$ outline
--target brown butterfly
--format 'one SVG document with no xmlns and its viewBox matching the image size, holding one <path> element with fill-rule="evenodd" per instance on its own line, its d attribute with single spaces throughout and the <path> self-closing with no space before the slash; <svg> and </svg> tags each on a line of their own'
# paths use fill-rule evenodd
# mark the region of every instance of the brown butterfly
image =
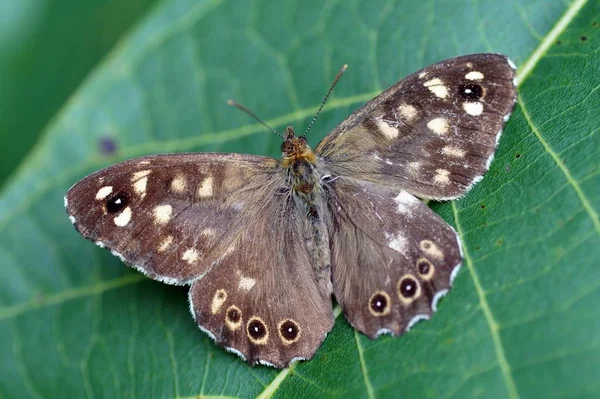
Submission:
<svg viewBox="0 0 600 399">
<path fill-rule="evenodd" d="M 418 321 L 430 317 L 439 299 L 448 291 L 462 261 L 460 242 L 454 230 L 416 197 L 445 201 L 461 197 L 481 178 L 491 162 L 503 127 L 513 108 L 516 98 L 514 65 L 503 55 L 475 54 L 439 62 L 403 79 L 348 117 L 311 151 L 304 136 L 297 137 L 290 126 L 285 130 L 281 160 L 251 155 L 200 153 L 147 156 L 116 164 L 86 177 L 70 189 L 64 201 L 71 220 L 80 233 L 150 277 L 169 284 L 190 285 L 189 298 L 191 312 L 201 329 L 219 344 L 250 362 L 285 367 L 294 361 L 311 358 L 333 326 L 332 293 L 350 324 L 373 339 L 382 334 L 400 335 Z"/>
</svg>

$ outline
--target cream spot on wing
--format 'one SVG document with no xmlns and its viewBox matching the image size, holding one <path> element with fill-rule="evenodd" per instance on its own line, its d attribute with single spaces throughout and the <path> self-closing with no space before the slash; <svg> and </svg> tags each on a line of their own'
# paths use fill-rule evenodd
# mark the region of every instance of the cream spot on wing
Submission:
<svg viewBox="0 0 600 399">
<path fill-rule="evenodd" d="M 481 72 L 477 71 L 471 71 L 465 75 L 465 78 L 469 80 L 481 80 L 485 77 L 484 76 Z"/>
<path fill-rule="evenodd" d="M 102 187 L 97 193 L 95 198 L 97 199 L 95 200 L 102 200 L 112 193 L 113 189 L 113 187 L 111 186 L 104 186 L 106 187 Z M 66 202 L 66 198 L 65 196 L 65 200 Z"/>
<path fill-rule="evenodd" d="M 252 278 L 241 276 L 239 281 L 238 290 L 242 291 L 247 292 L 251 289 L 252 289 L 256 282 L 256 280 Z"/>
<path fill-rule="evenodd" d="M 146 160 L 143 160 L 138 163 L 140 165 L 146 165 L 150 164 L 150 161 Z"/>
<path fill-rule="evenodd" d="M 436 174 L 433 180 L 437 183 L 444 184 L 448 184 L 450 181 L 449 177 L 450 173 L 448 170 L 442 169 L 436 169 Z"/>
<path fill-rule="evenodd" d="M 146 189 L 148 178 L 149 177 L 145 176 L 138 180 L 134 183 L 134 189 L 137 194 L 141 195 L 142 198 L 144 198 L 146 194 Z"/>
<path fill-rule="evenodd" d="M 419 200 L 415 197 L 407 192 L 403 190 L 393 199 L 397 205 L 397 212 L 402 214 L 406 214 L 411 215 L 411 209 Z"/>
<path fill-rule="evenodd" d="M 212 238 L 213 238 L 216 236 L 216 232 L 215 230 L 211 228 L 207 228 L 207 229 L 202 230 L 200 234 L 207 237 Z"/>
<path fill-rule="evenodd" d="M 424 252 L 431 257 L 439 259 L 443 259 L 444 255 L 438 245 L 434 243 L 430 240 L 422 240 L 419 244 L 420 247 L 423 251 Z"/>
<path fill-rule="evenodd" d="M 155 207 L 153 211 L 154 215 L 154 219 L 156 224 L 164 225 L 165 224 L 170 220 L 172 212 L 172 206 L 167 204 L 165 205 L 160 205 Z"/>
<path fill-rule="evenodd" d="M 128 206 L 117 216 L 114 218 L 114 222 L 116 226 L 123 227 L 125 226 L 130 222 L 132 214 L 132 210 L 131 207 Z"/>
<path fill-rule="evenodd" d="M 439 78 L 435 78 L 430 80 L 429 80 L 423 84 L 426 87 L 434 94 L 439 98 L 446 98 L 448 95 L 448 90 L 447 88 Z"/>
<path fill-rule="evenodd" d="M 382 120 L 377 120 L 377 124 L 380 130 L 384 135 L 390 139 L 394 139 L 398 137 L 399 133 L 398 129 L 394 127 L 389 125 L 389 124 Z"/>
<path fill-rule="evenodd" d="M 222 306 L 225 302 L 227 298 L 227 294 L 226 290 L 222 289 L 220 289 L 216 291 L 211 304 L 211 313 L 214 315 L 220 312 Z"/>
<path fill-rule="evenodd" d="M 409 163 L 409 168 L 412 173 L 416 173 L 419 171 L 421 164 L 420 162 L 416 161 Z"/>
<path fill-rule="evenodd" d="M 446 146 L 442 148 L 442 153 L 449 156 L 461 158 L 465 157 L 466 153 L 466 151 L 462 149 L 456 147 L 450 146 Z"/>
<path fill-rule="evenodd" d="M 132 182 L 134 182 L 144 177 L 148 176 L 151 172 L 151 170 L 143 170 L 135 173 L 133 175 L 131 179 Z"/>
<path fill-rule="evenodd" d="M 472 68 L 473 66 L 474 65 L 470 62 L 467 62 L 466 64 L 467 68 Z"/>
<path fill-rule="evenodd" d="M 417 115 L 417 110 L 414 106 L 407 104 L 401 104 L 398 108 L 398 110 L 401 116 L 409 121 L 413 120 Z"/>
<path fill-rule="evenodd" d="M 172 235 L 168 235 L 163 239 L 157 249 L 158 252 L 164 252 L 171 244 L 173 240 L 173 236 Z"/>
<path fill-rule="evenodd" d="M 449 128 L 449 127 L 448 123 L 446 119 L 442 117 L 438 117 L 431 120 L 427 123 L 427 126 L 430 130 L 439 135 L 442 135 L 448 132 Z"/>
<path fill-rule="evenodd" d="M 476 116 L 480 115 L 483 111 L 483 104 L 480 102 L 466 102 L 464 103 L 463 104 L 463 108 L 469 115 Z"/>
<path fill-rule="evenodd" d="M 443 83 L 439 78 L 436 78 L 429 80 L 422 84 L 426 87 L 429 87 L 437 85 L 443 85 Z"/>
<path fill-rule="evenodd" d="M 183 254 L 181 259 L 191 264 L 198 260 L 199 258 L 199 253 L 196 249 L 192 248 L 188 248 Z"/>
<path fill-rule="evenodd" d="M 187 182 L 184 176 L 176 176 L 172 181 L 170 186 L 172 191 L 176 192 L 177 193 L 183 193 L 185 190 L 187 186 Z"/>
<path fill-rule="evenodd" d="M 399 233 L 395 235 L 389 234 L 386 232 L 385 234 L 388 241 L 388 246 L 396 251 L 404 254 L 407 248 L 407 239 L 400 233 Z"/>
<path fill-rule="evenodd" d="M 198 186 L 197 193 L 198 197 L 202 198 L 203 197 L 207 197 L 212 196 L 213 192 L 213 180 L 212 176 L 208 176 L 210 177 L 205 178 L 202 183 Z"/>
</svg>

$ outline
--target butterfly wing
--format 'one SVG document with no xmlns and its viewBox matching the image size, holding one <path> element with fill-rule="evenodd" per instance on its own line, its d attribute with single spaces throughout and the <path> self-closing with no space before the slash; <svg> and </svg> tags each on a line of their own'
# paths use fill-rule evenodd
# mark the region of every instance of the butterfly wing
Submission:
<svg viewBox="0 0 600 399">
<path fill-rule="evenodd" d="M 512 111 L 516 98 L 514 65 L 504 56 L 496 54 L 474 54 L 450 59 L 430 66 L 402 80 L 356 111 L 321 142 L 316 149 L 327 172 L 333 175 L 350 176 L 368 181 L 383 182 L 397 189 L 403 189 L 419 197 L 444 200 L 457 198 L 466 193 L 483 175 L 491 163 L 503 126 Z"/>
<path fill-rule="evenodd" d="M 306 243 L 314 241 L 314 230 L 307 222 L 303 212 L 297 212 L 289 193 L 281 193 L 274 196 L 243 230 L 237 239 L 220 262 L 202 278 L 194 282 L 190 291 L 190 306 L 197 322 L 216 341 L 252 364 L 259 363 L 281 368 L 289 365 L 292 361 L 311 358 L 333 326 L 334 320 L 331 301 L 331 280 L 329 262 L 324 263 L 315 258 L 315 252 L 309 251 Z M 322 259 L 330 258 L 327 253 Z M 315 268 L 320 262 L 323 267 Z"/>
<path fill-rule="evenodd" d="M 187 284 L 207 271 L 211 264 L 224 253 L 241 227 L 244 219 L 261 200 L 270 196 L 277 186 L 280 168 L 277 160 L 262 157 L 242 156 L 230 154 L 171 154 L 138 158 L 111 166 L 86 177 L 71 188 L 65 198 L 67 212 L 76 229 L 86 238 L 110 250 L 123 261 L 155 279 L 173 284 Z"/>
<path fill-rule="evenodd" d="M 371 338 L 375 338 L 384 333 L 401 334 L 419 320 L 427 319 L 436 308 L 437 301 L 448 291 L 462 260 L 459 240 L 454 230 L 420 200 L 403 190 L 396 190 L 379 184 L 342 177 L 330 182 L 327 186 L 331 219 L 330 233 L 333 292 L 347 319 L 353 326 Z"/>
<path fill-rule="evenodd" d="M 268 158 L 229 154 L 169 154 L 135 159 L 111 166 L 85 178 L 70 189 L 65 199 L 68 214 L 76 229 L 85 237 L 110 250 L 128 264 L 157 280 L 173 284 L 190 284 L 190 309 L 199 326 L 221 345 L 240 355 L 253 364 L 258 362 L 283 368 L 293 360 L 311 358 L 333 325 L 330 273 L 328 267 L 314 269 L 314 265 L 327 263 L 328 252 L 316 260 L 310 251 L 315 230 L 294 206 L 284 180 L 279 162 Z"/>
</svg>

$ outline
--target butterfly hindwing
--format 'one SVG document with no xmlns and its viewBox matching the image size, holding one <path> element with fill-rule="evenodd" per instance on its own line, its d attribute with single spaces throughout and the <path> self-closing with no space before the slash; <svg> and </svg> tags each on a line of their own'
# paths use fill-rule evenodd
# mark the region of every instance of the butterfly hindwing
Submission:
<svg viewBox="0 0 600 399">
<path fill-rule="evenodd" d="M 302 213 L 297 211 L 290 196 L 284 192 L 276 194 L 246 226 L 242 228 L 237 238 L 219 263 L 203 277 L 195 281 L 190 290 L 190 304 L 196 321 L 215 341 L 236 353 L 252 364 L 260 363 L 282 368 L 294 360 L 311 358 L 333 326 L 334 322 L 331 299 L 331 278 L 328 262 L 323 262 L 308 251 L 307 241 L 312 241 L 314 232 Z M 328 252 L 322 259 L 329 259 Z"/>
<path fill-rule="evenodd" d="M 269 158 L 218 154 L 171 154 L 137 158 L 114 165 L 88 176 L 70 189 L 65 199 L 69 216 L 77 230 L 85 237 L 110 250 L 125 262 L 155 279 L 173 284 L 186 284 L 205 272 L 225 251 L 246 217 L 251 214 L 254 204 L 271 195 L 267 188 L 275 189 L 273 181 L 277 176 L 277 161 Z"/>
<path fill-rule="evenodd" d="M 462 261 L 460 242 L 454 230 L 425 204 L 404 190 L 395 190 L 382 185 L 343 177 L 333 180 L 328 187 L 330 211 L 332 220 L 330 233 L 333 292 L 347 319 L 353 326 L 373 339 L 383 333 L 401 334 L 419 320 L 428 318 L 435 309 L 437 301 L 447 292 Z"/>
<path fill-rule="evenodd" d="M 384 182 L 391 186 L 404 189 L 420 198 L 445 199 L 458 198 L 469 190 L 488 169 L 504 124 L 512 111 L 516 98 L 514 65 L 504 56 L 495 54 L 475 54 L 451 59 L 434 64 L 400 81 L 358 110 L 336 128 L 317 146 L 316 151 L 332 175 L 342 175 L 377 182 Z"/>
</svg>

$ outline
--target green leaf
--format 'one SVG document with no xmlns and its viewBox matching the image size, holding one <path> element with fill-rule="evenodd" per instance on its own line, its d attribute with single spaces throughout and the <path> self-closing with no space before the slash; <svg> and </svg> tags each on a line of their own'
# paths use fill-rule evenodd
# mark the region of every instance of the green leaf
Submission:
<svg viewBox="0 0 600 399">
<path fill-rule="evenodd" d="M 0 148 L 7 149 L 0 158 L 0 187 L 18 165 L 21 159 L 31 148 L 50 119 L 78 87 L 89 72 L 109 51 L 127 28 L 131 27 L 138 17 L 144 13 L 155 0 L 129 0 L 126 8 L 120 0 L 32 0 L 21 1 L 0 1 L 0 89 L 3 99 L 0 103 Z"/>
<path fill-rule="evenodd" d="M 302 1 L 213 1 L 172 0 L 155 7 L 63 105 L 11 181 L 0 194 L 0 398 L 45 397 L 142 397 L 253 396 L 436 397 L 598 397 L 598 368 L 600 364 L 600 178 L 600 113 L 600 3 L 592 1 L 479 2 Z M 520 98 L 486 178 L 462 200 L 431 206 L 456 227 L 464 243 L 465 264 L 452 290 L 431 321 L 421 323 L 401 338 L 383 337 L 373 342 L 350 328 L 341 315 L 315 358 L 282 371 L 247 365 L 215 345 L 195 325 L 187 309 L 185 288 L 169 287 L 145 278 L 76 234 L 62 209 L 62 198 L 69 186 L 88 173 L 119 160 L 143 154 L 176 151 L 232 151 L 278 156 L 279 139 L 224 103 L 229 97 L 240 101 L 277 128 L 290 124 L 306 127 L 337 70 L 346 62 L 350 66 L 309 137 L 313 145 L 354 109 L 403 76 L 440 59 L 484 50 L 508 54 L 519 65 Z M 114 156 L 100 150 L 101 141 L 117 143 Z"/>
</svg>

